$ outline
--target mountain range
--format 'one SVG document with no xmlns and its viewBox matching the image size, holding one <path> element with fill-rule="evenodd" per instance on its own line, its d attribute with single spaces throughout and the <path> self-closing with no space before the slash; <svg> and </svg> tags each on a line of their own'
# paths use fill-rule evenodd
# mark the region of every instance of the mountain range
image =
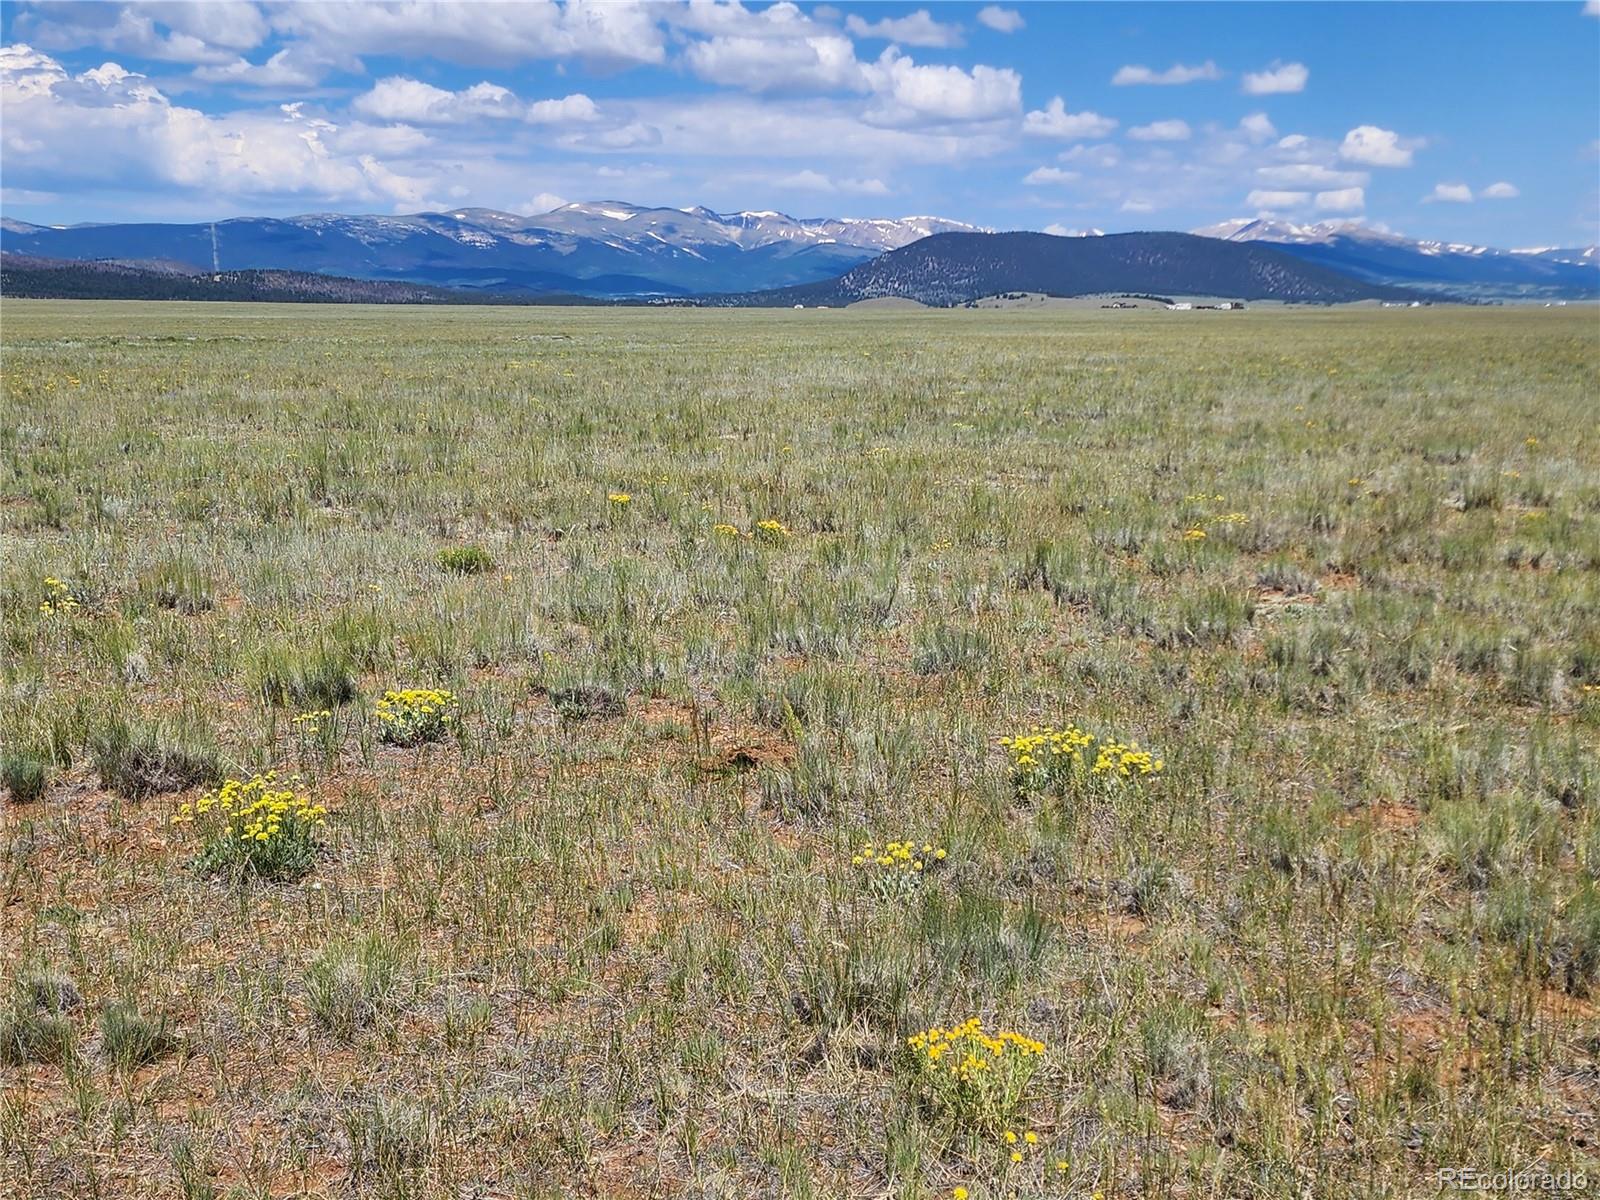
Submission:
<svg viewBox="0 0 1600 1200">
<path fill-rule="evenodd" d="M 1541 248 L 1505 250 L 1476 245 L 1412 239 L 1354 222 L 1337 221 L 1303 225 L 1267 219 L 1239 218 L 1193 231 L 1197 234 L 1226 241 L 1267 243 L 1304 260 L 1368 282 L 1485 299 L 1578 299 L 1600 297 L 1600 248 Z"/>
<path fill-rule="evenodd" d="M 94 224 L 59 227 L 0 220 L 0 249 L 43 258 L 179 265 L 205 270 L 277 269 L 489 291 L 499 294 L 560 292 L 597 297 L 647 297 L 747 291 L 829 279 L 863 261 L 931 234 L 976 227 L 935 217 L 797 219 L 775 212 L 716 213 L 706 208 L 649 208 L 618 202 L 573 203 L 533 217 L 475 208 L 404 216 L 311 215 L 291 218 L 243 218 L 204 224 Z"/>
<path fill-rule="evenodd" d="M 659 300 L 716 295 L 747 303 L 752 293 L 817 286 L 814 296 L 887 286 L 888 272 L 905 272 L 915 260 L 925 293 L 965 298 L 981 277 L 973 274 L 977 243 L 941 243 L 941 254 L 962 245 L 948 269 L 966 274 L 931 288 L 932 261 L 907 254 L 882 267 L 873 261 L 937 236 L 990 233 L 963 222 L 924 216 L 891 219 L 797 218 L 769 211 L 722 214 L 703 207 L 676 209 L 604 201 L 570 204 L 531 217 L 477 208 L 397 216 L 320 214 L 288 218 L 241 218 L 202 224 L 125 223 L 47 226 L 0 218 L 0 250 L 40 259 L 115 262 L 166 272 L 278 271 L 410 284 L 502 297 L 582 296 L 596 299 Z M 1290 290 L 1274 298 L 1295 299 L 1357 289 L 1363 296 L 1398 287 L 1438 298 L 1549 300 L 1600 297 L 1600 253 L 1594 248 L 1509 250 L 1412 239 L 1349 221 L 1299 225 L 1275 220 L 1242 218 L 1192 231 L 1208 242 L 1265 248 L 1337 277 L 1289 274 L 1281 262 L 1261 275 L 1173 239 L 1178 234 L 1085 235 L 1034 242 L 1046 260 L 1090 274 L 1045 278 L 1024 263 L 1001 263 L 1012 250 L 995 248 L 989 259 L 1005 279 L 1029 278 L 1049 291 L 1073 295 L 1084 290 L 1187 292 L 1185 281 L 1212 281 L 1202 292 L 1251 299 L 1263 279 L 1279 279 Z M 1102 241 L 1120 248 L 1115 253 L 1058 247 Z M 1147 255 L 1137 256 L 1117 237 L 1147 238 Z M 1165 276 L 1147 269 L 1151 263 L 1187 274 Z M 1028 290 L 1013 282 L 994 290 Z"/>
</svg>

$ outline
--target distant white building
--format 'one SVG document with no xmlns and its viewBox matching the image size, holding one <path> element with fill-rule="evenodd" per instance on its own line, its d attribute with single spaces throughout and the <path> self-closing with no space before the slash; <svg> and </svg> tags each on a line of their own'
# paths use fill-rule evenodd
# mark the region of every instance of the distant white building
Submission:
<svg viewBox="0 0 1600 1200">
<path fill-rule="evenodd" d="M 1182 311 L 1191 310 L 1193 306 L 1191 302 L 1177 302 L 1167 306 L 1169 310 L 1176 311 Z"/>
</svg>

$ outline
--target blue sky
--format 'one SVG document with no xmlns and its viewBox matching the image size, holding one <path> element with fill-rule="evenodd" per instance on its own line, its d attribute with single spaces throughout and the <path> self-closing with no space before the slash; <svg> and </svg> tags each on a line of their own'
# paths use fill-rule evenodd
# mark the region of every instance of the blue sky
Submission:
<svg viewBox="0 0 1600 1200">
<path fill-rule="evenodd" d="M 40 224 L 114 220 L 196 220 L 316 211 L 407 212 L 475 205 L 528 213 L 587 199 L 849 216 L 940 215 L 1003 229 L 1183 229 L 1263 213 L 1298 221 L 1361 220 L 1412 235 L 1503 246 L 1580 245 L 1600 241 L 1600 2 L 1523 3 L 979 4 L 496 3 L 212 3 L 5 3 L 0 21 L 0 210 Z"/>
</svg>

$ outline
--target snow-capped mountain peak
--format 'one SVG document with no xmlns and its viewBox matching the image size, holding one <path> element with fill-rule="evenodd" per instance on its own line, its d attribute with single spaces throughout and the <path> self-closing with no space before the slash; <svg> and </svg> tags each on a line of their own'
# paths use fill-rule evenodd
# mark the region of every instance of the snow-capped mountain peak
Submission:
<svg viewBox="0 0 1600 1200">
<path fill-rule="evenodd" d="M 1300 244 L 1327 243 L 1339 237 L 1373 241 L 1394 240 L 1396 235 L 1355 220 L 1333 220 L 1304 224 L 1268 218 L 1235 218 L 1191 231 L 1197 235 L 1234 241 L 1257 241 Z"/>
<path fill-rule="evenodd" d="M 1256 241 L 1270 243 L 1329 268 L 1371 282 L 1425 289 L 1461 296 L 1504 299 L 1581 298 L 1600 293 L 1600 251 L 1595 247 L 1506 250 L 1475 244 L 1411 238 L 1352 219 L 1303 224 L 1267 218 L 1235 218 L 1193 230 L 1197 235 L 1231 241 Z"/>
</svg>

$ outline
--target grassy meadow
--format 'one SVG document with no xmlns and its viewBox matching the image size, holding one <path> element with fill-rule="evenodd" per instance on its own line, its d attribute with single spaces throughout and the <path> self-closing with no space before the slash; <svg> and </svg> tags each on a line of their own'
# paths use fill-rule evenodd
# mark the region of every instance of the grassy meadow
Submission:
<svg viewBox="0 0 1600 1200">
<path fill-rule="evenodd" d="M 1404 1197 L 1438 1194 L 1440 1168 L 1600 1173 L 1600 333 L 1592 310 L 908 313 L 298 307 L 6 302 L 0 481 L 0 1174 L 17 1197 L 960 1197 Z"/>
</svg>

